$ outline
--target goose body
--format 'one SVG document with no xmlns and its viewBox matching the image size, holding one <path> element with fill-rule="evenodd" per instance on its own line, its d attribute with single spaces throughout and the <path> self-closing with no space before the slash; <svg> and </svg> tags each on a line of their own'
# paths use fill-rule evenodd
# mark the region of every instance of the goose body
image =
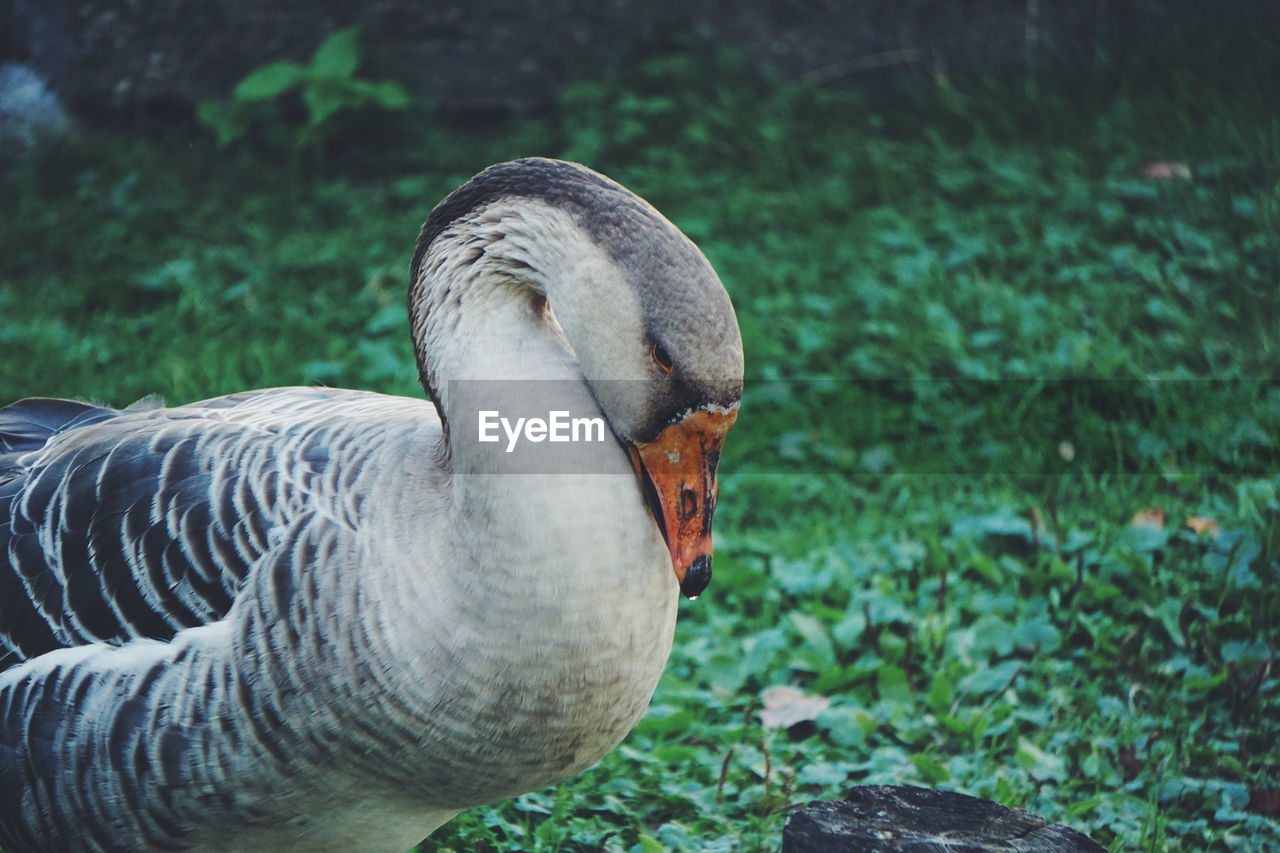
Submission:
<svg viewBox="0 0 1280 853">
<path fill-rule="evenodd" d="M 556 161 L 527 160 L 491 167 L 443 201 L 427 220 L 414 261 L 409 302 L 412 332 L 430 401 L 335 389 L 283 388 L 248 392 L 173 408 L 142 406 L 119 411 L 63 400 L 27 400 L 0 410 L 0 849 L 7 851 L 404 851 L 463 809 L 555 783 L 599 761 L 642 717 L 670 650 L 679 588 L 696 595 L 709 575 L 715 463 L 741 389 L 741 345 L 729 300 L 697 248 L 639 198 L 587 168 Z M 589 450 L 553 457 L 476 440 L 476 411 L 524 411 L 532 405 L 610 426 Z"/>
</svg>

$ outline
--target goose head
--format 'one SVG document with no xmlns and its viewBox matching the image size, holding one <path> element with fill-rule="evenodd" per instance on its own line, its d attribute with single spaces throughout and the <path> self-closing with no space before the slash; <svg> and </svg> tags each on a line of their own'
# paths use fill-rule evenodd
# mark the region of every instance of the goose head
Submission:
<svg viewBox="0 0 1280 853">
<path fill-rule="evenodd" d="M 617 183 L 581 165 L 535 157 L 496 165 L 478 174 L 442 201 L 426 219 L 412 264 L 409 306 L 421 380 L 439 412 L 449 442 L 450 380 L 570 377 L 584 382 L 636 473 L 638 486 L 667 545 L 677 580 L 686 596 L 697 597 L 711 578 L 711 523 L 716 501 L 716 469 L 725 435 L 735 420 L 742 390 L 744 350 L 730 298 L 705 256 L 683 233 L 645 201 Z"/>
</svg>

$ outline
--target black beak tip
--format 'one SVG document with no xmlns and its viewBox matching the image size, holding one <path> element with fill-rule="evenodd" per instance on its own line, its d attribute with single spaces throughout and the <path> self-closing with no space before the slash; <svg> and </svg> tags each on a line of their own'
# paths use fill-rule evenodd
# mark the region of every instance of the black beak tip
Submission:
<svg viewBox="0 0 1280 853">
<path fill-rule="evenodd" d="M 702 554 L 695 559 L 688 570 L 681 586 L 682 593 L 691 600 L 697 598 L 706 588 L 710 582 L 712 575 L 712 557 L 708 554 Z"/>
</svg>

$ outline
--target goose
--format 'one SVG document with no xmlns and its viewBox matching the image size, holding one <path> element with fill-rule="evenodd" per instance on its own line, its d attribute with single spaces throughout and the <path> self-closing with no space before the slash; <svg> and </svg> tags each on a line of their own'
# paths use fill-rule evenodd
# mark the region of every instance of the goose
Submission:
<svg viewBox="0 0 1280 853">
<path fill-rule="evenodd" d="M 7 851 L 406 851 L 462 810 L 554 784 L 596 764 L 643 716 L 670 651 L 679 593 L 696 598 L 710 580 L 718 458 L 742 396 L 743 350 L 732 302 L 709 262 L 690 240 L 643 199 L 586 166 L 543 158 L 492 165 L 455 190 L 429 213 L 413 256 L 407 309 L 425 400 L 313 386 L 255 390 L 165 409 L 153 402 L 118 410 L 68 400 L 26 399 L 0 410 L 0 849 Z"/>
</svg>

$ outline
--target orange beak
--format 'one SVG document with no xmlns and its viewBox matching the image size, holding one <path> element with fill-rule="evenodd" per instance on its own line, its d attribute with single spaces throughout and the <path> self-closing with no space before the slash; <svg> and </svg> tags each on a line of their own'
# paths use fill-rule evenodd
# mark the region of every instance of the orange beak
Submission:
<svg viewBox="0 0 1280 853">
<path fill-rule="evenodd" d="M 717 495 L 716 470 L 725 436 L 737 417 L 736 410 L 725 412 L 695 410 L 681 420 L 669 425 L 651 442 L 639 442 L 630 450 L 632 461 L 640 477 L 652 510 L 669 548 L 675 574 L 685 595 L 693 600 L 705 589 L 711 578 L 712 552 L 711 526 Z"/>
</svg>

